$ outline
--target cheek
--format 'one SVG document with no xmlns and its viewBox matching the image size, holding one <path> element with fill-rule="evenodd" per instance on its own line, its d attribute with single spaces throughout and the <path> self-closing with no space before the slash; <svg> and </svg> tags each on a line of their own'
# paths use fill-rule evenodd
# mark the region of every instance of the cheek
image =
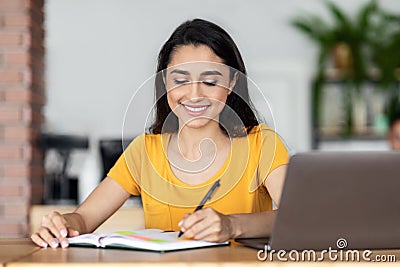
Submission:
<svg viewBox="0 0 400 267">
<path fill-rule="evenodd" d="M 167 93 L 167 100 L 169 105 L 172 110 L 177 106 L 177 104 L 175 100 L 174 102 L 174 98 L 173 94 L 169 93 Z"/>
<path fill-rule="evenodd" d="M 212 95 L 210 95 L 210 98 L 214 99 L 214 100 L 225 104 L 228 96 L 228 90 L 224 88 L 216 88 L 216 89 Z"/>
<path fill-rule="evenodd" d="M 212 100 L 214 108 L 214 112 L 215 112 L 219 114 L 224 108 L 226 104 L 228 93 L 227 95 L 226 90 L 224 93 L 220 94 L 213 95 L 211 98 L 212 98 Z"/>
<path fill-rule="evenodd" d="M 179 104 L 179 102 L 182 97 L 182 90 L 174 89 L 167 91 L 167 100 L 169 105 L 172 110 L 178 106 Z"/>
</svg>

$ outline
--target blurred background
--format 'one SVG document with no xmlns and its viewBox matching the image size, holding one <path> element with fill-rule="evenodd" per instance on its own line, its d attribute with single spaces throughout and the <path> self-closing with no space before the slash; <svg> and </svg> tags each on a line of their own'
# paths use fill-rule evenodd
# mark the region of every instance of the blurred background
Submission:
<svg viewBox="0 0 400 267">
<path fill-rule="evenodd" d="M 330 2 L 318 0 L 250 0 L 189 1 L 179 0 L 158 1 L 114 0 L 0 0 L 0 236 L 24 236 L 28 234 L 34 205 L 62 205 L 73 206 L 79 204 L 101 180 L 122 150 L 122 142 L 127 142 L 144 131 L 142 120 L 148 114 L 146 110 L 130 123 L 129 132 L 122 133 L 125 112 L 135 92 L 155 73 L 157 56 L 162 45 L 177 26 L 186 20 L 198 17 L 212 21 L 224 28 L 233 38 L 241 51 L 250 77 L 266 97 L 274 115 L 276 129 L 286 142 L 291 153 L 314 150 L 390 150 L 386 136 L 390 119 L 399 104 L 400 30 L 400 2 L 396 0 L 369 1 L 365 0 L 335 0 Z M 142 94 L 152 100 L 154 91 L 148 90 Z"/>
</svg>

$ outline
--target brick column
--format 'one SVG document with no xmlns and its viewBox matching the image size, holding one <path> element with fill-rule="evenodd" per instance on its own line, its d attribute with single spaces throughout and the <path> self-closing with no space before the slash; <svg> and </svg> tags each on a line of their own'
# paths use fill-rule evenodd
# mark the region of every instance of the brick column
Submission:
<svg viewBox="0 0 400 267">
<path fill-rule="evenodd" d="M 41 203 L 43 194 L 43 156 L 38 147 L 38 139 L 40 135 L 40 128 L 43 121 L 42 108 L 44 104 L 44 84 L 43 80 L 44 64 L 44 47 L 43 12 L 44 0 L 0 0 L 0 236 L 28 236 L 29 210 L 31 204 Z"/>
</svg>

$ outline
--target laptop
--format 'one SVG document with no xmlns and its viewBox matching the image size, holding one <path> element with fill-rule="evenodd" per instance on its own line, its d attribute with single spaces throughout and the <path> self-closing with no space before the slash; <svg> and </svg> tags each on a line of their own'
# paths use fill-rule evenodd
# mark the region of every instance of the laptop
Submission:
<svg viewBox="0 0 400 267">
<path fill-rule="evenodd" d="M 236 241 L 257 249 L 264 249 L 267 244 L 268 249 L 301 250 L 307 249 L 322 250 L 330 248 L 337 249 L 379 249 L 400 248 L 400 152 L 316 152 L 300 153 L 291 157 L 281 198 L 280 205 L 270 238 L 252 238 L 236 239 Z"/>
</svg>

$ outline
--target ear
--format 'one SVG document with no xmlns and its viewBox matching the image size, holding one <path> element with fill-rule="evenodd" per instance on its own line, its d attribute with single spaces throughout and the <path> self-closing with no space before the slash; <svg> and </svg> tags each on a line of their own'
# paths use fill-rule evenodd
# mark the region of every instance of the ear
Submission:
<svg viewBox="0 0 400 267">
<path fill-rule="evenodd" d="M 230 81 L 228 89 L 229 89 L 228 95 L 232 92 L 234 87 L 235 87 L 238 77 L 238 72 L 236 71 L 231 81 Z"/>
</svg>

